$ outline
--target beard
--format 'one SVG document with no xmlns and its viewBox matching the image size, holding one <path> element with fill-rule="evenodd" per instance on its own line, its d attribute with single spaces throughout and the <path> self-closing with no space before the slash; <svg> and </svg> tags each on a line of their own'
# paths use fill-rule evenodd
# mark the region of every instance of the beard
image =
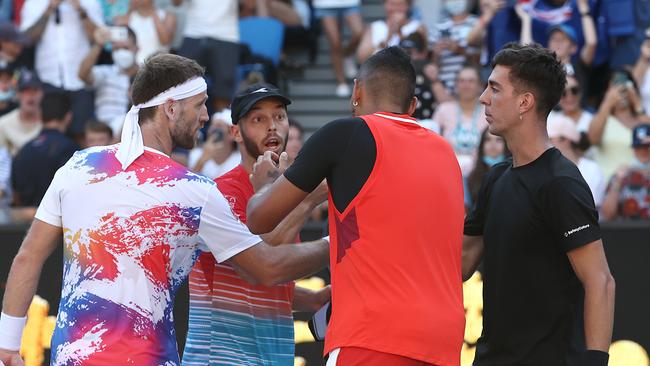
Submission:
<svg viewBox="0 0 650 366">
<path fill-rule="evenodd" d="M 252 139 L 247 136 L 241 125 L 239 128 L 243 143 L 247 154 L 255 159 L 260 156 L 264 154 L 265 150 L 261 149 Z M 282 144 L 283 142 L 282 148 L 280 152 L 285 151 L 288 138 L 288 131 L 285 137 L 279 136 L 283 139 Z"/>
<path fill-rule="evenodd" d="M 174 147 L 179 147 L 185 149 L 192 149 L 196 146 L 197 138 L 196 134 L 193 130 L 191 124 L 184 120 L 184 114 L 182 111 L 179 119 L 175 124 L 175 126 L 172 132 L 172 141 Z"/>
</svg>

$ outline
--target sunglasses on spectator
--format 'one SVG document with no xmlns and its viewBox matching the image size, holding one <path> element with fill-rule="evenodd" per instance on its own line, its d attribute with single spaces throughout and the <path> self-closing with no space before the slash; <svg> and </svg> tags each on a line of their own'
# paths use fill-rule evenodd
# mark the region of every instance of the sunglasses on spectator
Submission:
<svg viewBox="0 0 650 366">
<path fill-rule="evenodd" d="M 579 86 L 573 86 L 569 88 L 567 88 L 565 89 L 562 94 L 562 98 L 566 96 L 568 92 L 572 94 L 573 96 L 577 96 L 580 92 L 581 91 Z"/>
</svg>

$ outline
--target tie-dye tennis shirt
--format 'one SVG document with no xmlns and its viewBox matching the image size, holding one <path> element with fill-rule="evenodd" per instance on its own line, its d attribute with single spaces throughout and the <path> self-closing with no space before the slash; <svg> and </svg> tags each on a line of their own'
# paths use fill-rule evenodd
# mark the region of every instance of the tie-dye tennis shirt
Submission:
<svg viewBox="0 0 650 366">
<path fill-rule="evenodd" d="M 193 173 L 164 154 L 150 148 L 124 171 L 115 156 L 118 145 L 86 149 L 76 153 L 56 174 L 36 214 L 37 219 L 62 228 L 64 239 L 64 266 L 62 296 L 52 341 L 52 365 L 179 365 L 179 360 L 172 313 L 175 294 L 179 286 L 187 277 L 200 251 L 210 251 L 220 263 L 262 240 L 251 233 L 233 214 L 228 203 L 210 179 Z"/>
</svg>

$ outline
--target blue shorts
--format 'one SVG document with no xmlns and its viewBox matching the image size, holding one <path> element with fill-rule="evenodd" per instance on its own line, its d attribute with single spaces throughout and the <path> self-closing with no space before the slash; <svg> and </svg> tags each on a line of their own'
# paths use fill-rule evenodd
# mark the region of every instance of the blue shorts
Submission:
<svg viewBox="0 0 650 366">
<path fill-rule="evenodd" d="M 353 7 L 329 8 L 318 8 L 314 9 L 314 14 L 315 18 L 319 19 L 325 17 L 344 18 L 355 13 L 359 15 L 361 11 L 360 6 L 351 6 Z"/>
</svg>

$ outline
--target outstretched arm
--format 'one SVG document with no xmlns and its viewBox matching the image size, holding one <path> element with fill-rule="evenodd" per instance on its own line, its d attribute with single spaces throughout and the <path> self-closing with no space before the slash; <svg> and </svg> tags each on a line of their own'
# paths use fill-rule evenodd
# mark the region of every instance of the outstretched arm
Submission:
<svg viewBox="0 0 650 366">
<path fill-rule="evenodd" d="M 13 261 L 9 274 L 2 308 L 3 318 L 8 319 L 22 318 L 26 316 L 27 311 L 36 291 L 43 264 L 53 251 L 62 236 L 62 229 L 39 220 L 35 219 Z M 0 350 L 0 360 L 7 365 L 17 364 L 16 359 L 22 334 L 22 330 L 11 327 L 16 330 L 15 334 L 5 334 L 7 328 L 4 324 L 0 332 L 4 341 Z"/>
<path fill-rule="evenodd" d="M 302 278 L 315 273 L 326 266 L 329 256 L 329 241 L 323 239 L 315 241 L 302 243 L 298 245 L 292 244 L 284 244 L 273 247 L 263 241 L 233 256 L 229 261 L 237 267 L 243 269 L 254 282 L 267 286 L 271 286 Z"/>
</svg>

